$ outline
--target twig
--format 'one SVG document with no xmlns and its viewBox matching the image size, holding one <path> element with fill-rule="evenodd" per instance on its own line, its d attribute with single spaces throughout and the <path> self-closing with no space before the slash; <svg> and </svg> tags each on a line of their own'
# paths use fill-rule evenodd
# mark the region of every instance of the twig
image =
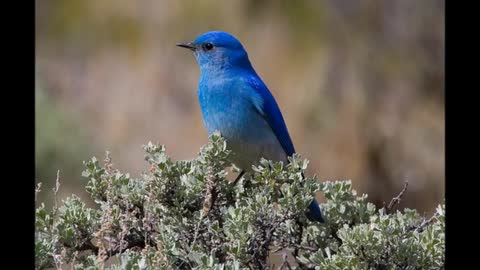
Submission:
<svg viewBox="0 0 480 270">
<path fill-rule="evenodd" d="M 207 189 L 205 194 L 205 198 L 202 209 L 200 218 L 195 228 L 194 237 L 189 249 L 188 253 L 186 257 L 188 258 L 194 247 L 197 239 L 200 228 L 201 223 L 202 223 L 204 218 L 209 214 L 215 202 L 217 196 L 216 191 L 216 178 L 213 172 L 213 168 L 208 166 L 206 181 Z M 185 262 L 184 260 L 178 267 L 180 268 Z"/>
<path fill-rule="evenodd" d="M 432 217 L 427 220 L 424 220 L 419 226 L 414 228 L 414 231 L 420 232 L 424 231 L 422 230 L 431 223 L 432 223 L 435 217 L 435 215 L 432 216 Z"/>
<path fill-rule="evenodd" d="M 289 262 L 288 261 L 288 256 L 287 252 L 284 252 L 282 255 L 282 263 L 279 267 L 278 270 L 288 269 L 292 269 Z"/>
<path fill-rule="evenodd" d="M 273 250 L 272 249 L 272 253 L 275 253 L 282 249 L 286 247 L 287 246 L 280 246 L 278 247 Z"/>
<path fill-rule="evenodd" d="M 301 249 L 311 251 L 318 251 L 319 248 L 318 247 L 304 246 L 296 244 L 294 245 L 297 249 Z"/>
<path fill-rule="evenodd" d="M 115 247 L 107 251 L 108 257 L 111 257 L 128 249 L 130 249 L 134 247 L 139 247 L 143 249 L 145 246 L 145 242 L 143 238 L 142 240 L 142 236 L 131 241 L 127 241 L 127 243 L 126 245 L 122 245 L 122 243 L 120 243 Z"/>
<path fill-rule="evenodd" d="M 251 258 L 247 261 L 247 265 L 248 264 L 253 261 L 257 266 L 260 262 L 261 263 L 258 258 L 256 258 L 260 251 L 267 249 L 273 239 L 272 240 L 275 231 L 282 223 L 291 218 L 290 216 L 285 216 L 285 217 L 272 224 L 268 230 L 264 233 L 265 240 L 258 246 L 253 246 L 251 245 L 255 245 L 255 241 L 252 241 L 252 242 L 249 249 L 254 249 L 254 251 Z"/>
<path fill-rule="evenodd" d="M 52 189 L 54 193 L 54 207 L 52 213 L 53 216 L 55 216 L 58 209 L 58 203 L 57 196 L 59 189 L 60 185 L 59 176 L 60 170 L 57 170 L 56 183 L 54 188 Z"/>
<path fill-rule="evenodd" d="M 237 177 L 233 182 L 234 187 L 237 183 L 245 173 L 245 170 L 242 170 Z"/>
<path fill-rule="evenodd" d="M 113 166 L 112 159 L 110 155 L 110 152 L 108 151 L 106 151 L 106 156 L 104 160 L 104 165 L 106 169 L 109 173 L 112 173 L 113 171 Z"/>
<path fill-rule="evenodd" d="M 302 242 L 303 232 L 303 228 L 302 224 L 299 219 L 296 219 L 296 222 L 299 227 L 299 236 L 297 240 L 298 242 L 298 244 L 295 244 L 294 255 L 296 257 L 298 256 L 298 252 L 299 252 L 298 246 L 300 246 Z"/>
<path fill-rule="evenodd" d="M 91 250 L 94 254 L 98 253 L 99 248 L 95 246 L 92 244 L 90 239 L 88 239 L 76 250 L 78 251 L 82 251 Z"/>
<path fill-rule="evenodd" d="M 78 251 L 76 251 L 73 253 L 73 257 L 70 265 L 71 265 L 70 269 L 73 270 L 75 270 L 75 266 L 78 255 Z"/>
<path fill-rule="evenodd" d="M 97 256 L 100 252 L 103 256 L 103 261 L 105 261 L 109 258 L 128 249 L 135 247 L 139 247 L 143 249 L 147 245 L 143 237 L 137 233 L 133 233 L 126 236 L 124 240 L 119 242 L 112 247 L 108 249 L 102 249 L 98 247 L 93 244 L 90 239 L 85 240 L 82 245 L 78 247 L 74 247 L 67 244 L 63 242 L 63 246 L 67 248 L 73 248 L 77 252 L 85 251 L 90 250 Z"/>
<path fill-rule="evenodd" d="M 195 244 L 196 240 L 198 236 L 199 228 L 204 218 L 208 215 L 212 208 L 215 202 L 216 198 L 216 179 L 212 171 L 213 170 L 210 166 L 208 169 L 206 180 L 207 184 L 207 188 L 205 198 L 203 205 L 200 219 L 196 227 L 193 241 L 192 242 L 189 253 L 191 252 Z"/>
<path fill-rule="evenodd" d="M 35 201 L 37 201 L 37 197 L 38 193 L 42 192 L 41 191 L 41 189 L 42 183 L 40 182 L 38 183 L 37 184 L 37 185 L 35 189 Z"/>
<path fill-rule="evenodd" d="M 189 249 L 189 252 L 187 256 L 188 258 L 188 256 L 192 251 L 198 236 L 198 231 L 199 233 L 200 226 L 203 220 L 204 216 L 202 215 L 200 218 L 200 219 L 195 228 L 194 237 L 191 245 Z"/>
<path fill-rule="evenodd" d="M 212 167 L 209 167 L 206 179 L 207 184 L 207 188 L 202 210 L 202 215 L 201 217 L 202 219 L 208 215 L 213 206 L 216 199 L 216 180 L 211 168 Z"/>
<path fill-rule="evenodd" d="M 297 249 L 302 250 L 306 250 L 315 252 L 319 250 L 319 248 L 318 247 L 306 246 L 301 245 L 297 244 L 291 244 Z M 275 253 L 285 248 L 289 247 L 289 245 L 287 244 L 285 244 L 278 247 L 271 251 L 273 252 L 271 253 Z"/>
<path fill-rule="evenodd" d="M 402 198 L 404 194 L 407 189 L 408 185 L 408 181 L 405 181 L 404 187 L 403 188 L 399 194 L 391 200 L 389 204 L 385 210 L 386 215 L 387 214 L 390 213 L 390 212 L 394 206 L 400 203 L 401 199 Z"/>
</svg>

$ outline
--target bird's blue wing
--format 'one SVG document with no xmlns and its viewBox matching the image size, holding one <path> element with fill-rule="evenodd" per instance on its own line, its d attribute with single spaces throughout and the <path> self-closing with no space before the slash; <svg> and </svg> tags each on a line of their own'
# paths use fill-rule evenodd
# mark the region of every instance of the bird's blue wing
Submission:
<svg viewBox="0 0 480 270">
<path fill-rule="evenodd" d="M 271 128 L 288 156 L 294 155 L 295 150 L 282 115 L 280 110 L 273 96 L 264 83 L 256 76 L 252 76 L 247 80 L 247 84 L 254 90 L 257 95 L 251 95 L 252 101 L 256 109 L 266 120 Z M 307 218 L 312 221 L 325 222 L 320 208 L 316 200 L 314 199 L 309 206 L 309 210 L 307 213 Z"/>
<path fill-rule="evenodd" d="M 290 156 L 294 154 L 295 150 L 287 128 L 285 123 L 281 112 L 273 96 L 264 83 L 257 76 L 253 76 L 247 79 L 247 84 L 259 95 L 255 96 L 256 95 L 252 96 L 252 101 L 256 109 L 266 120 L 273 131 L 284 150 L 287 155 Z"/>
</svg>

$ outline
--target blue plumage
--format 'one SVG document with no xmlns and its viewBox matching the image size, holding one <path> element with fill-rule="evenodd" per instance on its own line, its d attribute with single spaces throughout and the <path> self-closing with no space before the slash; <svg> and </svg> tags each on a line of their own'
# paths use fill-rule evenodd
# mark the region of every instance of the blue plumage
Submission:
<svg viewBox="0 0 480 270">
<path fill-rule="evenodd" d="M 262 156 L 267 159 L 288 162 L 288 157 L 295 153 L 295 150 L 279 107 L 270 91 L 255 71 L 250 62 L 247 53 L 240 42 L 229 33 L 218 31 L 213 31 L 202 34 L 190 43 L 176 45 L 192 50 L 199 65 L 201 73 L 198 90 L 198 96 L 202 112 L 203 120 L 209 134 L 218 130 L 227 141 L 227 146 L 234 152 L 233 162 L 244 171 L 251 171 L 251 165 L 257 163 Z M 317 202 L 313 200 L 306 216 L 311 220 L 323 222 L 323 218 Z"/>
<path fill-rule="evenodd" d="M 278 106 L 274 98 L 264 83 L 260 79 L 256 74 L 248 81 L 248 85 L 252 87 L 261 97 L 261 101 L 256 104 L 256 108 L 261 115 L 265 118 L 272 130 L 281 144 L 283 149 L 288 156 L 294 155 L 295 150 L 282 115 Z"/>
</svg>

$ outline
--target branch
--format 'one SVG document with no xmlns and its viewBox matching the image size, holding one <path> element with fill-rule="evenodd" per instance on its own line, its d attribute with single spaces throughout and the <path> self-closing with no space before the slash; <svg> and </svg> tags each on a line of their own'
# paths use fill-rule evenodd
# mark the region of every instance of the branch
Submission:
<svg viewBox="0 0 480 270">
<path fill-rule="evenodd" d="M 272 239 L 274 235 L 275 230 L 284 222 L 292 217 L 288 215 L 268 226 L 271 228 L 267 229 L 261 228 L 260 231 L 263 235 L 264 241 L 259 244 L 260 245 L 254 245 L 258 242 L 252 241 L 249 248 L 250 253 L 252 249 L 254 250 L 252 256 L 246 263 L 249 264 L 253 261 L 254 264 L 258 266 L 262 266 L 262 261 L 266 259 L 265 258 L 257 258 L 257 257 L 261 251 L 269 250 L 268 249 L 268 248 L 273 239 Z M 264 224 L 260 224 L 261 227 Z M 263 257 L 262 254 L 260 255 Z M 255 236 L 254 239 L 256 238 Z"/>
<path fill-rule="evenodd" d="M 145 246 L 145 240 L 142 238 L 144 237 L 137 237 L 133 239 L 129 241 L 128 240 L 126 245 L 122 245 L 122 243 L 120 243 L 113 248 L 106 251 L 105 253 L 108 254 L 108 258 L 113 256 L 126 250 L 134 247 L 138 247 L 143 249 Z"/>
<path fill-rule="evenodd" d="M 408 181 L 405 181 L 404 187 L 403 188 L 399 194 L 391 200 L 388 206 L 386 207 L 385 212 L 386 214 L 390 213 L 390 212 L 394 206 L 400 203 L 401 199 L 402 198 L 404 194 L 407 189 L 408 185 Z"/>
<path fill-rule="evenodd" d="M 52 213 L 52 216 L 55 216 L 58 210 L 58 204 L 57 195 L 59 190 L 60 184 L 60 170 L 57 170 L 56 181 L 55 187 L 52 189 L 54 194 L 54 205 Z"/>
<path fill-rule="evenodd" d="M 432 217 L 427 220 L 424 220 L 418 227 L 414 227 L 412 228 L 414 231 L 421 232 L 430 224 L 432 223 L 435 217 L 435 215 L 432 216 Z"/>
<path fill-rule="evenodd" d="M 74 251 L 86 251 L 90 250 L 96 255 L 101 254 L 104 261 L 113 256 L 126 250 L 134 247 L 138 247 L 143 249 L 146 245 L 144 238 L 138 234 L 131 234 L 126 238 L 129 240 L 124 240 L 124 243 L 118 243 L 113 247 L 107 250 L 103 249 L 102 250 L 98 247 L 92 244 L 90 240 L 86 240 L 81 246 L 77 247 L 73 247 L 63 242 L 63 246 L 67 248 L 73 248 Z M 156 247 L 156 245 L 152 240 L 149 244 Z"/>
<path fill-rule="evenodd" d="M 278 270 L 288 269 L 292 269 L 289 262 L 288 261 L 288 256 L 286 252 L 284 252 L 282 256 L 282 263 L 279 267 Z"/>
<path fill-rule="evenodd" d="M 205 198 L 203 205 L 200 219 L 196 227 L 194 235 L 194 238 L 191 245 L 189 253 L 191 252 L 195 244 L 196 240 L 198 236 L 199 228 L 204 218 L 208 215 L 212 208 L 214 204 L 217 197 L 216 190 L 216 178 L 214 174 L 213 175 L 213 171 L 212 167 L 208 167 L 207 175 L 206 180 L 207 184 L 207 188 Z"/>
<path fill-rule="evenodd" d="M 209 166 L 206 179 L 207 184 L 207 188 L 202 210 L 202 218 L 206 217 L 212 208 L 215 202 L 217 196 L 216 191 L 216 178 L 212 171 L 212 170 L 211 166 L 210 168 Z"/>
<path fill-rule="evenodd" d="M 91 250 L 93 253 L 98 254 L 99 248 L 95 246 L 92 244 L 90 239 L 89 239 L 83 243 L 80 247 L 76 249 L 78 251 L 82 251 Z"/>
<path fill-rule="evenodd" d="M 304 250 L 312 251 L 314 252 L 318 251 L 319 248 L 318 247 L 304 246 L 296 244 L 294 246 L 299 249 Z"/>
<path fill-rule="evenodd" d="M 37 197 L 38 193 L 39 193 L 41 192 L 41 188 L 42 184 L 41 182 L 38 182 L 36 187 L 35 190 L 35 202 L 37 201 Z"/>
<path fill-rule="evenodd" d="M 186 257 L 188 258 L 194 247 L 197 239 L 199 230 L 200 230 L 200 226 L 203 220 L 210 212 L 214 204 L 217 197 L 216 186 L 216 178 L 213 172 L 213 169 L 210 165 L 207 170 L 206 182 L 207 188 L 205 195 L 205 198 L 202 209 L 201 216 L 195 228 L 194 237 L 189 249 L 189 251 Z M 178 267 L 182 266 L 185 262 L 184 260 Z"/>
<path fill-rule="evenodd" d="M 301 243 L 302 242 L 303 230 L 303 225 L 297 218 L 296 222 L 299 227 L 299 236 L 297 240 L 298 242 L 298 244 L 295 244 L 294 255 L 296 258 L 298 255 L 299 249 L 298 247 Z"/>
</svg>

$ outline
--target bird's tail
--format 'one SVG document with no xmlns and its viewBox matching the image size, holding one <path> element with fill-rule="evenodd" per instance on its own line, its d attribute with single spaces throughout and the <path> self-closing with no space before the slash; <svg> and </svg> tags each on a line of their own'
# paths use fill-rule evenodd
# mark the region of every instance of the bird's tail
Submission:
<svg viewBox="0 0 480 270">
<path fill-rule="evenodd" d="M 316 200 L 314 199 L 311 203 L 308 210 L 307 211 L 306 215 L 309 220 L 312 221 L 316 221 L 322 223 L 326 222 L 325 221 L 323 215 L 319 206 Z"/>
</svg>

